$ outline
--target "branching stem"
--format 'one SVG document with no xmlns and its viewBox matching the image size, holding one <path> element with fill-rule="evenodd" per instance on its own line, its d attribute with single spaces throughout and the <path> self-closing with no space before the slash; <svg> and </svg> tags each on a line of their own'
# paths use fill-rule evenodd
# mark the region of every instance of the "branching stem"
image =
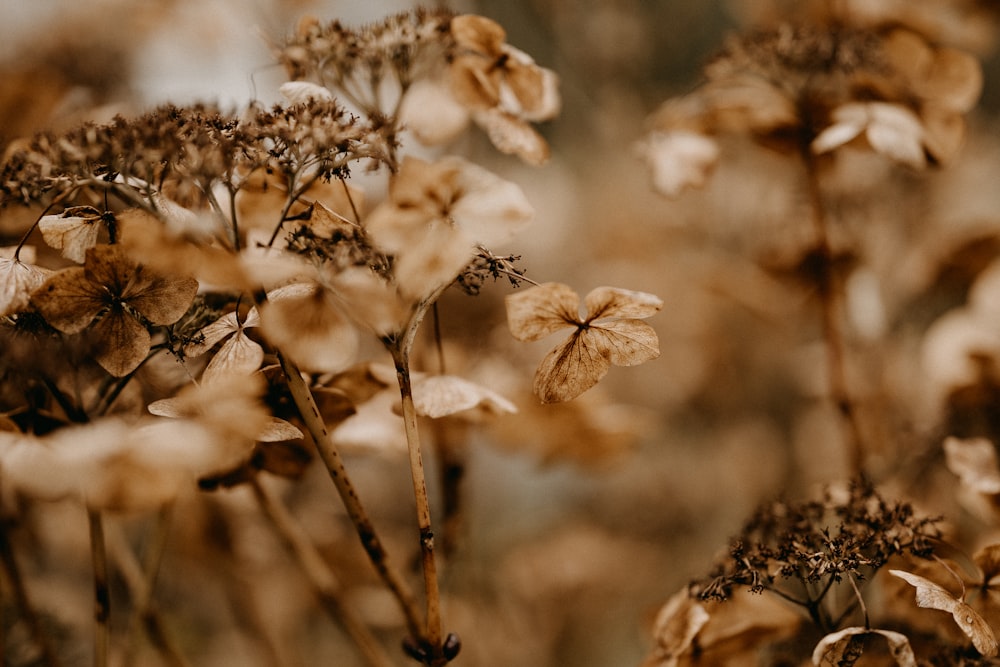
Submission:
<svg viewBox="0 0 1000 667">
<path fill-rule="evenodd" d="M 390 564 L 388 556 L 347 473 L 342 457 L 336 445 L 332 440 L 318 407 L 296 364 L 279 352 L 278 357 L 294 402 L 325 466 L 357 531 L 363 547 L 380 577 L 397 600 L 404 614 L 408 630 L 414 637 L 423 637 L 414 595 L 405 581 Z"/>
</svg>

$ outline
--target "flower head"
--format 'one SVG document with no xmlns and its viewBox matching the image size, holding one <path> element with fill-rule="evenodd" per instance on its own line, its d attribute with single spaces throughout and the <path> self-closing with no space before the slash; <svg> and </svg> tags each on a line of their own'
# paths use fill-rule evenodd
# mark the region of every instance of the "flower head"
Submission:
<svg viewBox="0 0 1000 667">
<path fill-rule="evenodd" d="M 476 246 L 499 243 L 531 221 L 533 210 L 520 188 L 461 158 L 450 157 L 431 163 L 408 156 L 391 184 L 388 200 L 373 210 L 365 222 L 367 231 L 376 247 L 394 257 L 393 274 L 399 288 L 404 295 L 419 299 L 445 284 L 450 283 L 473 258 Z"/>
<path fill-rule="evenodd" d="M 639 319 L 651 316 L 662 308 L 662 300 L 650 294 L 602 286 L 591 291 L 584 301 L 588 313 L 582 318 L 579 314 L 579 297 L 570 287 L 559 283 L 547 283 L 506 297 L 508 325 L 515 338 L 524 341 L 536 341 L 569 326 L 576 330 L 544 358 L 535 375 L 534 392 L 545 403 L 571 400 L 596 384 L 612 366 L 632 366 L 657 358 L 659 354 L 659 343 L 655 331 Z"/>
</svg>

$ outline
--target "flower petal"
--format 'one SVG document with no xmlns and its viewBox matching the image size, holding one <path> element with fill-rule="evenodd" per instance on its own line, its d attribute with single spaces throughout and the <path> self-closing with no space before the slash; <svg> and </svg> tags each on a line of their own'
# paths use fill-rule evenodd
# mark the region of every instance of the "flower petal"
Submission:
<svg viewBox="0 0 1000 667">
<path fill-rule="evenodd" d="M 69 334 L 78 333 L 90 324 L 106 304 L 99 287 L 87 278 L 85 269 L 81 267 L 71 267 L 57 272 L 49 277 L 31 296 L 32 303 L 45 320 L 56 329 Z"/>
<path fill-rule="evenodd" d="M 585 298 L 585 305 L 588 312 L 587 321 L 592 323 L 605 318 L 648 318 L 663 308 L 663 301 L 653 294 L 642 292 L 610 287 L 598 287 L 591 291 Z"/>
<path fill-rule="evenodd" d="M 545 403 L 561 402 L 571 400 L 594 386 L 600 379 L 606 375 L 611 365 L 606 345 L 595 344 L 595 338 L 586 335 L 586 331 L 578 330 L 550 352 L 542 361 L 535 374 L 533 388 L 535 395 Z"/>
<path fill-rule="evenodd" d="M 630 366 L 637 365 L 656 358 L 660 355 L 658 337 L 654 330 L 647 324 L 638 320 L 616 320 L 596 325 L 592 324 L 588 329 L 582 331 L 582 335 L 588 338 L 588 343 L 605 354 L 611 363 L 617 366 Z"/>
<path fill-rule="evenodd" d="M 547 283 L 505 296 L 508 326 L 513 336 L 520 341 L 536 341 L 568 326 L 577 326 L 582 323 L 578 314 L 579 304 L 579 297 L 569 286 L 559 283 Z"/>
<path fill-rule="evenodd" d="M 42 234 L 44 240 L 50 247 L 61 250 L 62 256 L 78 263 L 84 263 L 87 249 L 96 245 L 101 226 L 97 223 L 101 220 L 97 215 L 85 216 L 68 216 L 64 214 L 42 216 L 38 223 L 38 227 Z"/>
<path fill-rule="evenodd" d="M 96 360 L 110 374 L 116 377 L 122 377 L 135 370 L 148 354 L 151 346 L 151 337 L 146 328 L 133 317 L 125 313 L 120 307 L 111 309 L 108 313 L 94 324 L 90 331 L 97 341 Z"/>
</svg>

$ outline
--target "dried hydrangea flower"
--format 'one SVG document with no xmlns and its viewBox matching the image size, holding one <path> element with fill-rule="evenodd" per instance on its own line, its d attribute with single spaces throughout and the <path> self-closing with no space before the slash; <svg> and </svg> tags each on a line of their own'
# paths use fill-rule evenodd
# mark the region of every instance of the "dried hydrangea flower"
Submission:
<svg viewBox="0 0 1000 667">
<path fill-rule="evenodd" d="M 404 296 L 419 300 L 452 281 L 473 258 L 477 245 L 490 245 L 504 241 L 531 221 L 535 213 L 519 187 L 474 164 L 457 157 L 447 157 L 432 163 L 408 156 L 390 184 L 389 198 L 373 210 L 364 222 L 366 231 L 376 247 L 394 258 L 393 273 L 396 283 Z"/>
<path fill-rule="evenodd" d="M 119 246 L 101 245 L 89 249 L 83 266 L 64 269 L 50 276 L 32 295 L 32 304 L 49 324 L 63 333 L 74 334 L 87 330 L 96 342 L 95 358 L 102 367 L 114 376 L 123 376 L 134 370 L 148 354 L 152 342 L 147 325 L 168 325 L 178 320 L 186 311 L 194 298 L 198 285 L 194 279 L 180 276 L 165 276 L 156 274 L 130 259 Z"/>
<path fill-rule="evenodd" d="M 650 120 L 650 132 L 661 137 L 683 132 L 707 139 L 723 133 L 745 134 L 770 147 L 799 153 L 810 148 L 818 153 L 831 152 L 855 138 L 864 137 L 870 147 L 894 160 L 919 168 L 928 162 L 943 163 L 954 157 L 964 137 L 964 116 L 978 100 L 983 79 L 977 60 L 958 50 L 932 44 L 919 34 L 903 28 L 857 27 L 846 20 L 822 24 L 787 24 L 730 38 L 722 52 L 705 67 L 706 82 L 692 93 L 666 101 Z M 653 165 L 658 190 L 673 197 L 686 185 L 700 185 L 704 172 L 685 165 L 685 153 L 653 153 L 648 142 L 641 154 Z M 701 156 L 710 153 L 703 139 Z"/>
<path fill-rule="evenodd" d="M 595 288 L 584 298 L 587 314 L 581 318 L 579 311 L 580 297 L 569 287 L 559 283 L 548 283 L 506 296 L 508 325 L 515 338 L 524 341 L 536 341 L 568 327 L 576 330 L 544 358 L 535 374 L 534 392 L 545 403 L 571 400 L 591 388 L 606 374 L 612 365 L 633 366 L 656 358 L 660 355 L 658 338 L 651 326 L 639 320 L 652 316 L 662 308 L 663 301 L 651 294 L 608 287 Z"/>
</svg>

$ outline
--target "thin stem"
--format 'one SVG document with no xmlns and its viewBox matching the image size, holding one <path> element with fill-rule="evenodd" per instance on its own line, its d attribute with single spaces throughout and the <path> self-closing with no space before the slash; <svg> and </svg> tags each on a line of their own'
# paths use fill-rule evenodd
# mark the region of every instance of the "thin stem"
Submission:
<svg viewBox="0 0 1000 667">
<path fill-rule="evenodd" d="M 425 478 L 416 412 L 413 398 L 407 349 L 401 344 L 394 346 L 391 350 L 396 370 L 401 398 L 402 414 L 408 447 L 411 476 L 415 497 L 422 565 L 425 586 L 427 611 L 426 628 L 426 639 L 431 647 L 441 646 L 442 636 L 440 601 L 434 547 L 434 536 L 432 528 L 430 507 Z"/>
<path fill-rule="evenodd" d="M 294 555 L 313 588 L 325 611 L 342 626 L 355 643 L 366 663 L 372 667 L 387 667 L 392 664 L 377 640 L 363 621 L 342 599 L 342 588 L 335 574 L 325 562 L 317 549 L 303 529 L 277 496 L 254 476 L 251 480 L 251 486 L 260 507 Z"/>
<path fill-rule="evenodd" d="M 110 615 L 110 597 L 107 556 L 106 552 L 103 521 L 99 510 L 88 509 L 88 515 L 95 597 L 94 618 L 95 622 L 94 653 L 94 667 L 107 667 L 108 662 L 110 631 L 109 623 Z"/>
<path fill-rule="evenodd" d="M 856 597 L 856 599 L 862 611 L 864 620 L 864 626 L 866 629 L 870 629 L 870 621 L 868 611 L 858 585 L 852 573 L 848 573 L 848 577 Z"/>
<path fill-rule="evenodd" d="M 297 366 L 279 351 L 278 358 L 294 402 L 324 464 L 359 535 L 362 545 L 380 577 L 397 600 L 404 614 L 409 633 L 415 637 L 423 637 L 414 595 L 404 580 L 390 564 L 387 554 L 348 475 L 338 448 L 332 439 L 311 393 L 305 383 Z"/>
<path fill-rule="evenodd" d="M 828 228 L 816 162 L 809 141 L 803 141 L 800 152 L 803 160 L 807 177 L 808 193 L 820 264 L 819 291 L 824 339 L 826 344 L 828 377 L 830 395 L 848 431 L 847 446 L 848 461 L 853 475 L 863 474 L 865 447 L 856 407 L 847 388 L 845 365 L 845 345 L 839 319 L 839 303 L 841 292 L 841 285 L 833 264 L 833 254 L 828 235 Z"/>
</svg>

